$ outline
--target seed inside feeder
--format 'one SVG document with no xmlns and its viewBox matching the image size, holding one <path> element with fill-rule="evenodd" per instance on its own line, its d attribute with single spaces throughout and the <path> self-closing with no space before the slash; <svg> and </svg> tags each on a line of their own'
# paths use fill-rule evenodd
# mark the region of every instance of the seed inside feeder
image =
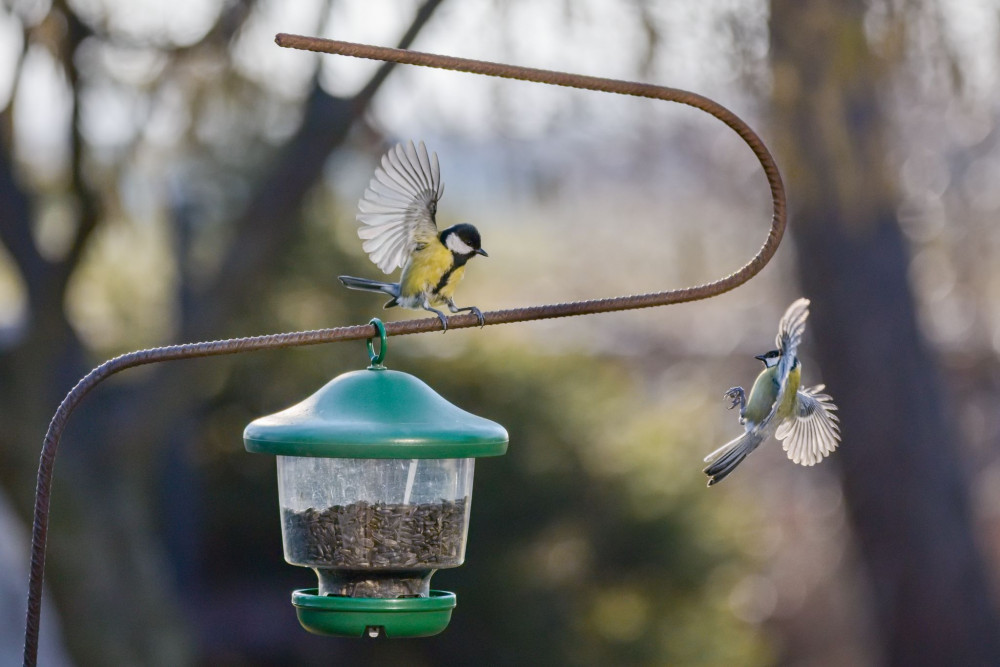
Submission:
<svg viewBox="0 0 1000 667">
<path fill-rule="evenodd" d="M 435 503 L 404 504 L 362 501 L 320 509 L 310 508 L 301 511 L 283 510 L 285 534 L 286 558 L 289 562 L 314 568 L 320 575 L 321 593 L 357 597 L 403 597 L 427 595 L 430 576 L 437 568 L 459 566 L 462 562 L 468 496 L 453 501 L 444 499 Z"/>
<path fill-rule="evenodd" d="M 456 603 L 454 594 L 430 589 L 430 579 L 437 569 L 460 566 L 464 560 L 475 460 L 504 454 L 509 438 L 502 426 L 458 409 L 413 376 L 385 369 L 374 362 L 369 369 L 339 376 L 307 399 L 280 412 L 257 419 L 245 428 L 244 439 L 248 451 L 276 454 L 285 560 L 315 570 L 319 586 L 293 592 L 292 601 L 300 623 L 309 631 L 325 635 L 357 637 L 375 630 L 388 637 L 419 637 L 435 635 L 446 627 Z"/>
</svg>

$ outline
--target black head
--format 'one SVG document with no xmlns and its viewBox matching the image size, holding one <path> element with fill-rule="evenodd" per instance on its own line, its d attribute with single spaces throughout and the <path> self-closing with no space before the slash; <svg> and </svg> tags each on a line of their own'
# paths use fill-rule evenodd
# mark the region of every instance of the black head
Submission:
<svg viewBox="0 0 1000 667">
<path fill-rule="evenodd" d="M 755 356 L 755 358 L 759 360 L 768 368 L 775 366 L 778 362 L 781 356 L 780 350 L 773 350 L 764 354 Z"/>
<path fill-rule="evenodd" d="M 472 224 L 460 223 L 444 230 L 440 235 L 441 243 L 458 256 L 468 258 L 476 254 L 488 256 L 486 252 L 481 248 L 481 238 L 479 232 Z"/>
</svg>

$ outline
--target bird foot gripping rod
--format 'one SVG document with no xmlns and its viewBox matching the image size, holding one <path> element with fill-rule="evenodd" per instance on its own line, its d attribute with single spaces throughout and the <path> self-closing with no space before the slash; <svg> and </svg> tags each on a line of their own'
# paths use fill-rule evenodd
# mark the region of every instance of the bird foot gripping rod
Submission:
<svg viewBox="0 0 1000 667">
<path fill-rule="evenodd" d="M 776 252 L 786 227 L 786 205 L 784 188 L 777 165 L 761 138 L 737 115 L 709 98 L 687 91 L 650 84 L 609 79 L 525 67 L 282 33 L 274 41 L 282 47 L 436 68 L 537 83 L 654 99 L 688 105 L 712 115 L 740 136 L 760 162 L 770 188 L 773 210 L 770 230 L 761 248 L 740 270 L 713 282 L 693 287 L 629 296 L 483 312 L 484 326 L 667 305 L 710 298 L 734 289 L 758 274 Z M 42 444 L 35 496 L 23 665 L 30 667 L 36 665 L 53 467 L 60 438 L 72 411 L 93 388 L 107 378 L 128 368 L 160 362 L 372 338 L 380 333 L 373 324 L 351 326 L 168 346 L 136 351 L 106 361 L 83 377 L 63 399 L 51 420 Z M 443 330 L 442 322 L 435 318 L 391 322 L 385 325 L 386 335 L 403 335 Z M 473 313 L 448 317 L 448 328 L 455 329 L 481 325 Z"/>
</svg>

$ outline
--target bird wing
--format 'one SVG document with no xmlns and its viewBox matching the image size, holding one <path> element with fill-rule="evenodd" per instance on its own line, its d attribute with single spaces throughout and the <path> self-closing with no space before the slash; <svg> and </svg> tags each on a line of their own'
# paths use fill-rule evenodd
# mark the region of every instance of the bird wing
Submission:
<svg viewBox="0 0 1000 667">
<path fill-rule="evenodd" d="M 779 425 L 774 437 L 781 440 L 789 459 L 800 465 L 811 466 L 819 462 L 838 447 L 840 438 L 838 418 L 834 412 L 837 408 L 829 395 L 821 393 L 824 388 L 822 384 L 814 387 L 799 390 L 794 413 Z"/>
<path fill-rule="evenodd" d="M 429 155 L 422 141 L 416 148 L 411 140 L 405 145 L 397 144 L 384 155 L 360 201 L 357 219 L 362 225 L 358 232 L 359 237 L 364 240 L 362 246 L 372 261 L 387 274 L 403 265 L 419 244 L 437 234 L 435 215 L 438 201 L 444 193 L 436 152 Z"/>
<path fill-rule="evenodd" d="M 786 310 L 779 323 L 778 333 L 775 342 L 777 348 L 781 353 L 781 357 L 777 365 L 775 380 L 778 386 L 778 392 L 770 412 L 764 420 L 760 422 L 759 429 L 771 425 L 780 406 L 784 403 L 788 382 L 789 375 L 796 361 L 797 348 L 801 341 L 805 328 L 805 323 L 809 313 L 808 307 L 810 303 L 809 299 L 801 298 L 791 304 Z"/>
<path fill-rule="evenodd" d="M 775 343 L 776 347 L 781 353 L 781 359 L 779 360 L 777 377 L 780 385 L 785 383 L 796 358 L 796 353 L 804 332 L 806 319 L 808 318 L 810 301 L 801 297 L 789 306 L 779 323 L 779 328 Z"/>
</svg>

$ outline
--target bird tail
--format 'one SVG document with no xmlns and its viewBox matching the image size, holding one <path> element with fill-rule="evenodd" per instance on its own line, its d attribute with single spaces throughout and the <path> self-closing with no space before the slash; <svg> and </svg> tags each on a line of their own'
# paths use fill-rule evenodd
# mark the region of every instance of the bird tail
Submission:
<svg viewBox="0 0 1000 667">
<path fill-rule="evenodd" d="M 709 477 L 708 486 L 711 486 L 721 481 L 733 471 L 764 439 L 766 434 L 761 432 L 756 429 L 752 429 L 729 442 L 705 457 L 704 461 L 710 464 L 703 471 Z"/>
<path fill-rule="evenodd" d="M 373 292 L 383 293 L 393 297 L 384 307 L 387 308 L 397 305 L 397 300 L 400 295 L 400 287 L 398 283 L 390 283 L 355 277 L 347 276 L 339 276 L 338 278 L 344 286 L 350 289 Z"/>
</svg>

